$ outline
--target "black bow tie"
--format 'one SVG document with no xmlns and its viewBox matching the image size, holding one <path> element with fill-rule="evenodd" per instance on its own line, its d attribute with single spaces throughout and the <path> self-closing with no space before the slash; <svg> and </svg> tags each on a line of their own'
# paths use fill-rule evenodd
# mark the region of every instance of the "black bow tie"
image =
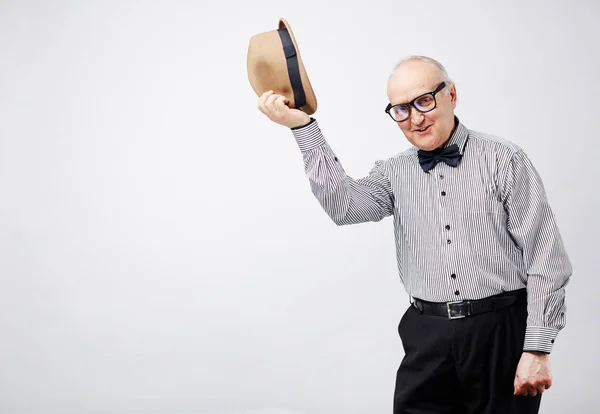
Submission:
<svg viewBox="0 0 600 414">
<path fill-rule="evenodd" d="M 418 150 L 419 163 L 425 172 L 426 172 L 433 168 L 438 162 L 443 161 L 449 166 L 456 167 L 461 157 L 459 148 L 455 143 L 445 148 L 428 151 L 422 150 Z"/>
</svg>

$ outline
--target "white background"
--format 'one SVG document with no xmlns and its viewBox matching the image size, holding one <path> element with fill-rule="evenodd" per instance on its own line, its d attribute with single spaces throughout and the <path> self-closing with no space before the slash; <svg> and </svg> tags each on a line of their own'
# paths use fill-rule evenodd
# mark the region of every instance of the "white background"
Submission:
<svg viewBox="0 0 600 414">
<path fill-rule="evenodd" d="M 598 272 L 598 145 L 600 5 L 595 1 L 519 1 L 337 2 L 65 1 L 1 1 L 0 7 L 0 412 L 5 413 L 234 413 L 259 414 L 390 413 L 396 369 L 403 355 L 395 327 L 409 302 L 396 273 L 391 221 L 338 228 L 329 220 L 310 192 L 300 153 L 289 130 L 271 122 L 256 109 L 257 100 L 246 77 L 246 52 L 251 35 L 276 28 L 280 16 L 290 21 L 319 102 L 316 119 L 350 176 L 365 175 L 374 161 L 405 149 L 409 144 L 385 113 L 387 77 L 397 61 L 408 54 L 426 54 L 443 62 L 456 83 L 459 99 L 457 114 L 467 127 L 508 138 L 526 150 L 542 176 L 575 271 L 567 290 L 568 320 L 551 356 L 555 385 L 543 396 L 542 413 L 594 413 L 600 403 L 597 387 L 599 291 Z"/>
</svg>

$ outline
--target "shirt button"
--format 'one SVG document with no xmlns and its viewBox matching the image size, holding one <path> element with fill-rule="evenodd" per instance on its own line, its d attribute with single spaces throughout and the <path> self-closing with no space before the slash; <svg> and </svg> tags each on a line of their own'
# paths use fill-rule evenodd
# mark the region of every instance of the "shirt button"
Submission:
<svg viewBox="0 0 600 414">
<path fill-rule="evenodd" d="M 451 278 L 456 279 L 456 274 L 452 274 L 451 277 Z"/>
<path fill-rule="evenodd" d="M 444 175 L 440 174 L 439 178 L 442 179 L 444 179 Z"/>
<path fill-rule="evenodd" d="M 446 225 L 445 228 L 446 230 L 450 230 L 450 225 Z"/>
<path fill-rule="evenodd" d="M 460 293 L 458 290 L 454 292 L 456 296 L 457 294 L 457 297 Z"/>
<path fill-rule="evenodd" d="M 451 240 L 449 238 L 447 241 L 447 244 L 451 244 Z"/>
<path fill-rule="evenodd" d="M 441 194 L 442 196 L 446 196 L 446 192 L 444 191 L 442 191 Z"/>
</svg>

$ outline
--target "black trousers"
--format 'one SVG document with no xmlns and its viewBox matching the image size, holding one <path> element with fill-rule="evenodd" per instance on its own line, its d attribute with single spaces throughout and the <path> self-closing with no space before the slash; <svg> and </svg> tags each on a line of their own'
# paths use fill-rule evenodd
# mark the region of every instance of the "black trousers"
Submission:
<svg viewBox="0 0 600 414">
<path fill-rule="evenodd" d="M 412 305 L 402 317 L 398 329 L 405 353 L 397 373 L 393 410 L 394 414 L 538 414 L 541 396 L 513 396 L 513 385 L 517 366 L 522 353 L 526 325 L 527 311 L 526 300 L 524 296 L 519 302 L 503 309 L 459 319 L 424 314 Z"/>
</svg>

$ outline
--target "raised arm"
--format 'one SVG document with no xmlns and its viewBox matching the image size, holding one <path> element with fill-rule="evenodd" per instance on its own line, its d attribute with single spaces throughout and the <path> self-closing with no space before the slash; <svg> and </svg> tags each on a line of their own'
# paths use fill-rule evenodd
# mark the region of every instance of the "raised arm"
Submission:
<svg viewBox="0 0 600 414">
<path fill-rule="evenodd" d="M 381 161 L 376 162 L 367 176 L 357 179 L 348 176 L 338 158 L 325 139 L 316 120 L 312 119 L 308 125 L 298 128 L 293 128 L 292 131 L 303 157 L 306 175 L 313 193 L 325 211 L 337 225 L 344 225 L 379 221 L 392 214 L 394 201 L 391 185 L 383 170 Z"/>
<path fill-rule="evenodd" d="M 263 94 L 259 100 L 258 108 L 273 121 L 291 129 L 302 154 L 305 167 L 305 173 L 309 181 L 313 193 L 329 217 L 338 225 L 343 225 L 379 221 L 392 214 L 394 202 L 391 186 L 383 170 L 383 162 L 377 161 L 368 175 L 359 179 L 355 179 L 347 175 L 338 158 L 324 138 L 317 121 L 298 109 L 292 109 L 287 106 L 288 101 L 284 96 L 275 94 L 270 91 Z"/>
</svg>

